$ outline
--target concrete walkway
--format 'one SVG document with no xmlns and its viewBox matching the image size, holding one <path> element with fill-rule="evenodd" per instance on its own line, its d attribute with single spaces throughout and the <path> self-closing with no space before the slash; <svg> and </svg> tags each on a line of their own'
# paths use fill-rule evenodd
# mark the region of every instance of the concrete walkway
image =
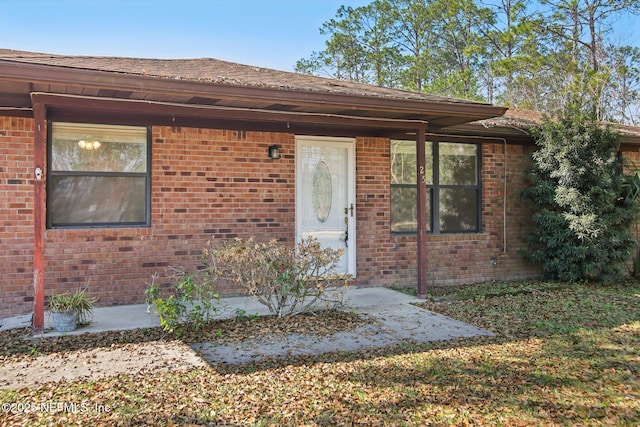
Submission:
<svg viewBox="0 0 640 427">
<path fill-rule="evenodd" d="M 347 295 L 347 303 L 357 312 L 370 316 L 374 322 L 349 331 L 341 332 L 328 336 L 305 335 L 304 331 L 284 337 L 268 337 L 247 340 L 241 343 L 216 344 L 206 343 L 190 345 L 200 356 L 210 363 L 240 364 L 267 358 L 274 358 L 299 355 L 309 355 L 340 351 L 353 351 L 391 346 L 408 340 L 416 342 L 428 342 L 492 334 L 489 332 L 451 318 L 422 309 L 412 304 L 421 300 L 402 293 L 383 288 L 350 289 Z"/>
<path fill-rule="evenodd" d="M 275 357 L 291 355 L 314 354 L 336 351 L 356 351 L 361 349 L 383 347 L 409 340 L 425 342 L 492 334 L 491 333 L 456 320 L 419 308 L 411 304 L 420 300 L 405 294 L 384 288 L 351 288 L 346 292 L 345 303 L 357 312 L 371 316 L 374 323 L 325 337 L 306 335 L 304 331 L 284 337 L 252 339 L 240 343 L 222 344 L 200 343 L 191 346 L 209 363 L 241 363 L 258 360 L 265 357 Z M 145 305 L 130 305 L 126 306 L 100 307 L 94 310 L 94 317 L 92 323 L 65 334 L 69 335 L 141 328 L 159 327 L 158 317 Z M 219 318 L 233 318 L 239 310 L 248 315 L 256 314 L 263 315 L 268 314 L 267 308 L 248 297 L 221 298 Z M 0 330 L 30 326 L 31 315 L 2 319 Z M 49 316 L 45 316 L 45 328 L 44 337 L 63 335 L 52 330 Z"/>
</svg>

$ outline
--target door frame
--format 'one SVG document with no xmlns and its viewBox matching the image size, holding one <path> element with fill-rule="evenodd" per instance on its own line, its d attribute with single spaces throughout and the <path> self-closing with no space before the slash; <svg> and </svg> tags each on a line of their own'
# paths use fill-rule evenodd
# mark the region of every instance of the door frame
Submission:
<svg viewBox="0 0 640 427">
<path fill-rule="evenodd" d="M 295 135 L 296 147 L 296 155 L 295 169 L 296 185 L 295 192 L 296 196 L 295 209 L 295 218 L 296 226 L 295 230 L 297 243 L 300 241 L 302 228 L 300 213 L 301 209 L 299 205 L 301 199 L 300 195 L 301 189 L 299 176 L 301 169 L 301 163 L 300 146 L 338 147 L 347 149 L 347 193 L 348 205 L 353 204 L 353 211 L 348 216 L 348 221 L 349 245 L 345 248 L 347 257 L 348 273 L 355 278 L 356 276 L 357 237 L 356 222 L 357 215 L 356 200 L 356 185 L 355 138 L 339 137 L 309 136 Z"/>
</svg>

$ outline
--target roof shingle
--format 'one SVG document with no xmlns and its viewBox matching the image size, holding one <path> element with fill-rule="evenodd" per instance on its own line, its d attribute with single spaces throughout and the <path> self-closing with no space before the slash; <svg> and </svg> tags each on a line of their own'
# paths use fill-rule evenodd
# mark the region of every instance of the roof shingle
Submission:
<svg viewBox="0 0 640 427">
<path fill-rule="evenodd" d="M 258 87 L 290 91 L 310 92 L 374 97 L 445 103 L 449 104 L 490 105 L 480 102 L 425 94 L 309 75 L 246 65 L 209 58 L 189 59 L 157 59 L 95 56 L 78 56 L 28 52 L 0 48 L 0 60 L 116 73 L 170 79 L 205 82 L 221 85 Z"/>
</svg>

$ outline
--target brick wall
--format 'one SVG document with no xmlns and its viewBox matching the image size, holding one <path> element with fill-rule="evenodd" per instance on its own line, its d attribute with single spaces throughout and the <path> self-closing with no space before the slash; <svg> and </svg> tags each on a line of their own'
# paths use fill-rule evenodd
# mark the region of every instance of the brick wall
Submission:
<svg viewBox="0 0 640 427">
<path fill-rule="evenodd" d="M 21 314 L 32 305 L 33 285 L 33 182 L 31 173 L 33 166 L 32 148 L 33 144 L 33 123 L 32 119 L 0 116 L 0 318 L 15 314 Z"/>
<path fill-rule="evenodd" d="M 622 146 L 620 151 L 627 162 L 625 166 L 626 166 L 626 173 L 634 174 L 640 171 L 640 148 L 632 146 Z M 636 240 L 640 241 L 640 220 L 635 222 L 632 226 L 633 237 L 634 236 Z M 633 272 L 633 264 L 630 260 L 629 270 Z"/>
<path fill-rule="evenodd" d="M 287 134 L 163 127 L 154 127 L 152 134 L 152 227 L 146 228 L 70 229 L 47 230 L 45 236 L 46 276 L 45 295 L 88 285 L 90 294 L 100 297 L 99 305 L 143 302 L 145 289 L 153 273 L 162 274 L 168 265 L 192 270 L 200 265 L 200 252 L 212 236 L 217 239 L 255 236 L 260 239 L 276 238 L 293 246 L 295 237 L 295 136 Z M 509 146 L 505 164 L 504 147 L 499 145 L 483 145 L 483 233 L 428 236 L 429 285 L 457 284 L 528 276 L 537 272 L 522 261 L 517 252 L 526 228 L 526 210 L 519 201 L 519 190 L 528 153 L 522 146 Z M 32 310 L 33 244 L 32 119 L 2 118 L 0 130 L 0 318 Z M 358 138 L 356 142 L 357 245 L 358 286 L 406 285 L 416 287 L 416 236 L 390 234 L 389 140 L 379 138 Z M 503 251 L 503 193 L 506 167 L 507 192 L 507 252 Z M 273 161 L 267 158 L 267 147 L 273 144 L 281 146 L 282 159 Z M 226 294 L 239 293 L 238 289 L 227 286 L 219 290 Z M 168 285 L 170 281 L 160 278 L 160 283 Z"/>
<path fill-rule="evenodd" d="M 171 265 L 191 272 L 200 265 L 200 255 L 208 240 L 240 237 L 275 238 L 293 244 L 295 195 L 294 166 L 294 140 L 292 135 L 185 128 L 153 128 L 152 167 L 152 228 L 48 230 L 46 235 L 47 275 L 47 289 L 73 289 L 91 280 L 90 289 L 100 296 L 100 304 L 104 305 L 143 302 L 145 289 L 153 274 L 159 274 L 159 284 L 167 284 L 165 269 Z M 283 158 L 275 162 L 267 158 L 267 147 L 275 142 L 282 147 Z M 227 295 L 239 291 L 224 287 L 219 290 Z"/>
<path fill-rule="evenodd" d="M 491 280 L 519 279 L 538 275 L 540 270 L 523 261 L 518 252 L 524 246 L 524 237 L 529 226 L 529 210 L 520 200 L 520 190 L 524 184 L 524 170 L 529 161 L 530 148 L 518 145 L 508 145 L 506 159 L 503 144 L 483 144 L 482 149 L 482 191 L 483 195 L 482 214 L 482 232 L 477 234 L 447 234 L 427 236 L 427 252 L 428 286 L 436 286 L 475 283 Z M 417 239 L 415 235 L 395 235 L 390 233 L 390 216 L 389 143 L 387 139 L 358 139 L 357 151 L 358 237 L 358 271 L 360 284 L 370 286 L 391 285 L 415 287 L 417 279 Z M 506 183 L 507 190 L 506 209 L 503 196 Z M 507 229 L 505 249 L 504 229 L 505 220 Z"/>
</svg>

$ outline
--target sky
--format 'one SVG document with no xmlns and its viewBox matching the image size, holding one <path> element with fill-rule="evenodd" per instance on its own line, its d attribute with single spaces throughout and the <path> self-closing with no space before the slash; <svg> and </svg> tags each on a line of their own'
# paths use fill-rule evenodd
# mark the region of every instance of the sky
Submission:
<svg viewBox="0 0 640 427">
<path fill-rule="evenodd" d="M 207 57 L 293 72 L 297 60 L 310 57 L 312 52 L 324 50 L 326 38 L 318 31 L 323 23 L 333 18 L 341 5 L 356 7 L 369 4 L 372 0 L 0 0 L 0 47 L 27 51 L 74 55 L 139 57 L 144 58 L 196 58 Z M 616 23 L 622 44 L 640 45 L 640 18 L 636 17 Z"/>
<path fill-rule="evenodd" d="M 318 32 L 323 23 L 334 17 L 341 4 L 356 7 L 368 4 L 371 0 L 104 0 L 0 0 L 0 47 L 27 51 L 75 55 L 120 56 L 150 58 L 196 58 L 207 57 L 288 71 L 294 70 L 296 61 L 324 48 L 325 37 Z"/>
</svg>

